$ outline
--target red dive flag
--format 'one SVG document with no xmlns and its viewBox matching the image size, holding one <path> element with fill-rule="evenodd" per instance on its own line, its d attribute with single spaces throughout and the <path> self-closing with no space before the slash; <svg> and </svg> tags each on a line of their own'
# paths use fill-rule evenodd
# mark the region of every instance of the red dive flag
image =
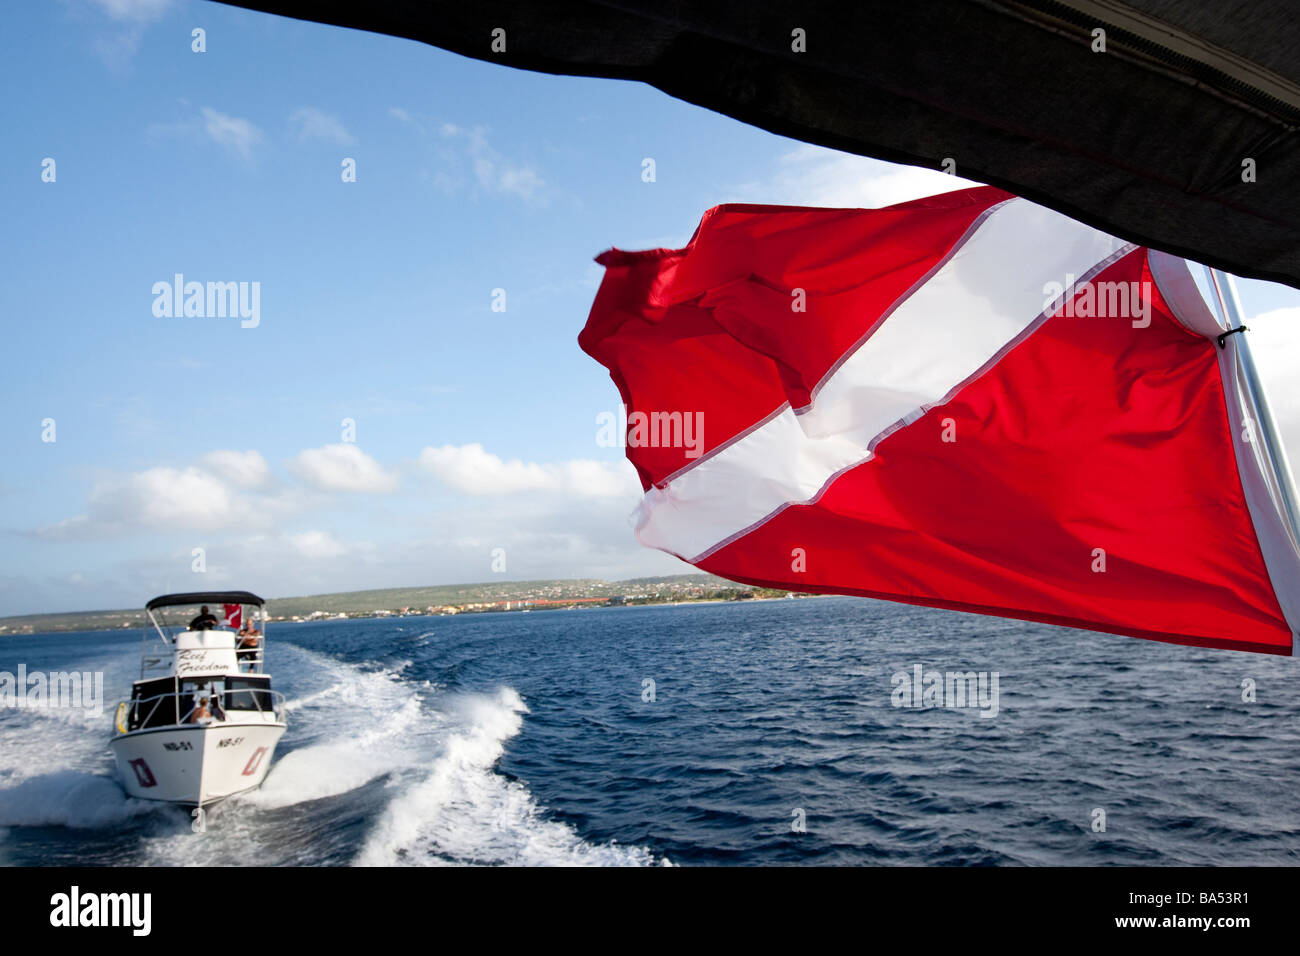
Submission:
<svg viewBox="0 0 1300 956">
<path fill-rule="evenodd" d="M 224 604 L 225 618 L 225 624 L 231 628 L 238 629 L 242 627 L 242 605 L 238 604 Z"/>
<path fill-rule="evenodd" d="M 1240 334 L 1222 337 L 1183 260 L 1124 242 L 1000 190 L 980 187 L 877 210 L 727 205 L 708 210 L 686 249 L 603 253 L 605 274 L 579 345 L 610 371 L 628 411 L 627 453 L 646 489 L 634 519 L 639 540 L 719 575 L 760 586 L 858 595 L 1072 626 L 1192 645 L 1292 654 L 1300 621 L 1300 554 L 1279 493 L 1280 453 L 1257 430 Z"/>
</svg>

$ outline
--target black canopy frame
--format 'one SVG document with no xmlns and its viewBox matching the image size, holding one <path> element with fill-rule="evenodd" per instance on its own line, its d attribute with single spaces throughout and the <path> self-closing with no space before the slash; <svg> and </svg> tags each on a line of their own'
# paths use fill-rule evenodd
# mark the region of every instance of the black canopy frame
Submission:
<svg viewBox="0 0 1300 956">
<path fill-rule="evenodd" d="M 155 597 L 146 604 L 146 610 L 151 611 L 158 608 L 190 606 L 208 604 L 237 604 L 264 606 L 266 602 L 261 598 L 251 592 L 240 590 L 221 591 L 182 592 Z"/>
</svg>

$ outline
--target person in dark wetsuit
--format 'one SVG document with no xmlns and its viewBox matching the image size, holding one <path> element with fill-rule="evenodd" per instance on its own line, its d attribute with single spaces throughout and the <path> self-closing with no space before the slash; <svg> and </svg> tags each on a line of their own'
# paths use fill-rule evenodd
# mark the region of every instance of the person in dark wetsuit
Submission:
<svg viewBox="0 0 1300 956">
<path fill-rule="evenodd" d="M 189 630 L 201 630 L 210 629 L 216 627 L 219 622 L 215 615 L 210 613 L 208 607 L 205 605 L 201 607 L 200 614 L 190 621 L 189 626 Z"/>
</svg>

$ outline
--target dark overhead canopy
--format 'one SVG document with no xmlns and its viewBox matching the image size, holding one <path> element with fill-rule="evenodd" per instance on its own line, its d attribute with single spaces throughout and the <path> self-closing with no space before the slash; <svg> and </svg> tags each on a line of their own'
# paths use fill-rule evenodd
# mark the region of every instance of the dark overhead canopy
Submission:
<svg viewBox="0 0 1300 956">
<path fill-rule="evenodd" d="M 471 0 L 232 0 L 238 6 L 415 39 L 479 59 L 537 71 L 642 80 L 665 92 L 783 135 L 863 155 L 938 168 L 951 157 L 958 175 L 999 186 L 1122 237 L 1249 276 L 1300 285 L 1300 18 L 1285 0 L 905 0 L 803 0 L 782 4 L 751 0 Z M 492 51 L 493 29 L 505 29 L 506 52 Z M 794 30 L 804 30 L 806 53 L 792 50 Z M 1105 52 L 1093 52 L 1095 29 L 1105 29 Z M 1245 160 L 1253 160 L 1255 182 L 1242 181 Z"/>
<path fill-rule="evenodd" d="M 152 610 L 161 607 L 189 606 L 207 604 L 243 604 L 263 606 L 265 602 L 259 597 L 247 591 L 204 591 L 178 593 L 159 596 L 149 601 L 146 606 L 146 610 Z"/>
</svg>

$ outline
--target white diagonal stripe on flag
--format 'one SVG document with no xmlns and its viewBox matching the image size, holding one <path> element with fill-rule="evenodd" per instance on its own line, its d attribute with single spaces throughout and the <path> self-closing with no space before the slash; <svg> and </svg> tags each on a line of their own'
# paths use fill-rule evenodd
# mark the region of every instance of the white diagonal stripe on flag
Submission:
<svg viewBox="0 0 1300 956">
<path fill-rule="evenodd" d="M 826 378 L 812 406 L 798 416 L 789 407 L 720 450 L 674 476 L 664 487 L 650 487 L 634 515 L 641 543 L 670 552 L 694 562 L 792 504 L 812 501 L 838 473 L 869 460 L 876 441 L 947 400 L 1043 318 L 1044 286 L 1073 277 L 1082 281 L 1135 247 L 1021 198 L 996 207 L 931 277 L 897 305 L 877 330 Z"/>
</svg>

